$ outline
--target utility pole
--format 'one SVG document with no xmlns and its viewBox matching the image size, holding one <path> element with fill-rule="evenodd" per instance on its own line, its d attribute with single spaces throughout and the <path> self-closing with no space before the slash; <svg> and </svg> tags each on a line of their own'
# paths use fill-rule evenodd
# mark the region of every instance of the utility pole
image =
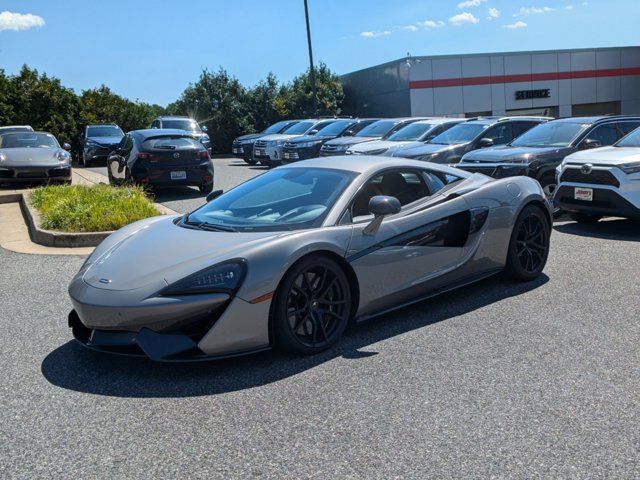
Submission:
<svg viewBox="0 0 640 480">
<path fill-rule="evenodd" d="M 309 18 L 307 0 L 304 0 L 304 4 L 306 24 L 307 36 L 308 47 L 310 67 L 310 79 L 312 88 L 313 102 L 313 115 L 317 116 L 318 112 L 317 103 L 317 95 L 314 69 L 312 49 L 311 39 Z"/>
</svg>

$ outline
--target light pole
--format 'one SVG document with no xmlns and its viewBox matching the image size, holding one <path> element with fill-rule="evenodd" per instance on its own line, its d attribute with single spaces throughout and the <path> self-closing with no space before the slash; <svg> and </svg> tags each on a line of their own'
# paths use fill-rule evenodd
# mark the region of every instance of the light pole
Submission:
<svg viewBox="0 0 640 480">
<path fill-rule="evenodd" d="M 313 115 L 316 116 L 318 111 L 317 106 L 317 95 L 313 59 L 311 39 L 309 18 L 307 0 L 304 0 L 304 4 L 306 24 L 307 36 L 308 47 L 310 67 L 310 79 L 312 88 L 313 102 Z"/>
</svg>

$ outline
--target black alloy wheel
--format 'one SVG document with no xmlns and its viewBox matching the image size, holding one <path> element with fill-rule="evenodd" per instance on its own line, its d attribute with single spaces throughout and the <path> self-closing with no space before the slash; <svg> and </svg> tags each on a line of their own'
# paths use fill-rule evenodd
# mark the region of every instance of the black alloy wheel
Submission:
<svg viewBox="0 0 640 480">
<path fill-rule="evenodd" d="M 347 277 L 339 265 L 331 259 L 323 257 L 311 257 L 296 265 L 284 278 L 277 292 L 273 319 L 276 344 L 285 350 L 300 354 L 313 354 L 330 348 L 340 337 L 349 323 L 351 308 L 351 294 Z"/>
<path fill-rule="evenodd" d="M 549 221 L 544 212 L 536 206 L 530 205 L 523 210 L 515 223 L 511 238 L 505 271 L 509 277 L 521 281 L 529 281 L 538 277 L 544 268 L 548 257 L 550 242 L 550 228 Z"/>
</svg>

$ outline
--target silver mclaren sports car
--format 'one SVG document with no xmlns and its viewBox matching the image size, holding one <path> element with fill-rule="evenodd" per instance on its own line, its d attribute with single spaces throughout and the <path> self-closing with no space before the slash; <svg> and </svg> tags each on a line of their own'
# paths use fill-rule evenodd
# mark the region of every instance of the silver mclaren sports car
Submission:
<svg viewBox="0 0 640 480">
<path fill-rule="evenodd" d="M 440 165 L 406 159 L 363 156 L 344 156 L 309 160 L 275 169 L 246 182 L 221 195 L 210 194 L 206 204 L 185 216 L 155 217 L 134 223 L 110 235 L 88 258 L 68 287 L 73 305 L 68 322 L 76 339 L 87 347 L 104 352 L 143 356 L 159 361 L 194 361 L 233 356 L 275 347 L 299 354 L 314 354 L 335 345 L 349 323 L 361 321 L 501 272 L 518 281 L 532 281 L 543 271 L 548 255 L 552 222 L 551 209 L 538 182 L 528 177 L 497 179 Z"/>
</svg>

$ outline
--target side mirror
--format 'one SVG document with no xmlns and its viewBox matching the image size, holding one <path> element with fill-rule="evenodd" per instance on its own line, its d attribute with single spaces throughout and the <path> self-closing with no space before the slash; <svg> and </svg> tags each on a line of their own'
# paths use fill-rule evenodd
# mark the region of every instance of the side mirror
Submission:
<svg viewBox="0 0 640 480">
<path fill-rule="evenodd" d="M 479 140 L 478 145 L 481 148 L 485 148 L 490 147 L 494 145 L 494 143 L 493 139 L 485 137 Z"/>
<path fill-rule="evenodd" d="M 219 190 L 214 190 L 211 192 L 206 196 L 206 200 L 207 202 L 211 201 L 219 196 L 223 193 L 223 190 L 221 189 L 217 189 Z"/>
<path fill-rule="evenodd" d="M 201 130 L 206 133 L 207 131 L 208 133 L 208 128 L 205 126 L 201 126 Z"/>
<path fill-rule="evenodd" d="M 355 132 L 353 130 L 349 129 L 350 130 L 345 131 L 343 135 L 344 136 L 351 137 L 355 135 Z"/>
<path fill-rule="evenodd" d="M 582 149 L 588 149 L 597 148 L 602 146 L 600 142 L 597 140 L 588 138 L 583 141 L 581 145 Z"/>
<path fill-rule="evenodd" d="M 71 145 L 68 143 L 64 143 L 62 147 L 64 148 L 62 149 L 69 151 L 71 149 Z"/>
<path fill-rule="evenodd" d="M 377 232 L 382 221 L 385 216 L 399 213 L 401 209 L 401 204 L 399 200 L 392 196 L 379 195 L 371 198 L 368 205 L 370 213 L 374 215 L 374 220 L 362 230 L 364 235 L 373 235 Z"/>
<path fill-rule="evenodd" d="M 320 130 L 316 129 L 313 129 L 308 132 L 308 135 L 314 135 Z"/>
</svg>

